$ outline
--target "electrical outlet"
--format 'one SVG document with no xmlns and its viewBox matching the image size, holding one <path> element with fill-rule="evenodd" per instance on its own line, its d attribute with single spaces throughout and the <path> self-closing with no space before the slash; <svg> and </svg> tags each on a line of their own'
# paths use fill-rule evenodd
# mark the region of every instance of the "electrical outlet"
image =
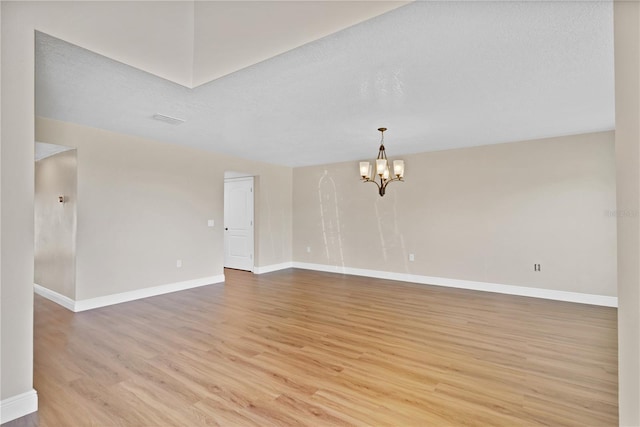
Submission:
<svg viewBox="0 0 640 427">
<path fill-rule="evenodd" d="M 309 246 L 306 247 L 306 252 L 309 253 L 311 253 L 311 247 Z"/>
<path fill-rule="evenodd" d="M 541 271 L 541 264 L 534 264 L 534 271 L 539 272 Z"/>
<path fill-rule="evenodd" d="M 411 262 L 415 261 L 415 256 L 412 252 L 410 255 L 409 253 L 409 261 Z"/>
<path fill-rule="evenodd" d="M 177 268 L 181 268 L 182 266 L 182 260 L 178 259 L 176 262 L 176 266 Z"/>
</svg>

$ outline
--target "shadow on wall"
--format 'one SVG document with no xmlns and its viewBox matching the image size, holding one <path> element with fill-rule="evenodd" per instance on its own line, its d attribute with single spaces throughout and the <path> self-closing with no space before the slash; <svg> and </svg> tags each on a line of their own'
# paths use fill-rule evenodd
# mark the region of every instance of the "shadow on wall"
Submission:
<svg viewBox="0 0 640 427">
<path fill-rule="evenodd" d="M 322 232 L 326 257 L 328 265 L 345 266 L 340 220 L 340 214 L 338 198 L 335 182 L 326 169 L 318 182 L 318 194 L 319 200 Z"/>
</svg>

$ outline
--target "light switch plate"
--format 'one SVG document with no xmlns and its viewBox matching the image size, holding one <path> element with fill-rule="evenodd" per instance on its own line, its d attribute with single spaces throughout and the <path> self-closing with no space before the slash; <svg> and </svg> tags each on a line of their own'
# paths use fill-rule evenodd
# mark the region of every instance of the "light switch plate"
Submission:
<svg viewBox="0 0 640 427">
<path fill-rule="evenodd" d="M 208 227 L 214 227 L 214 221 L 213 219 L 209 219 L 208 222 Z"/>
</svg>

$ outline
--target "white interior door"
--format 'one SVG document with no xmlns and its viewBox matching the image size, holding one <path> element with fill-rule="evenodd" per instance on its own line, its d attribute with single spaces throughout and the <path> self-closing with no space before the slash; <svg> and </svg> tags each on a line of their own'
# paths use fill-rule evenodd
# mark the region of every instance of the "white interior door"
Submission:
<svg viewBox="0 0 640 427">
<path fill-rule="evenodd" d="M 254 249 L 254 218 L 253 177 L 225 179 L 224 188 L 224 266 L 228 268 L 253 271 L 254 263 L 253 257 Z"/>
</svg>

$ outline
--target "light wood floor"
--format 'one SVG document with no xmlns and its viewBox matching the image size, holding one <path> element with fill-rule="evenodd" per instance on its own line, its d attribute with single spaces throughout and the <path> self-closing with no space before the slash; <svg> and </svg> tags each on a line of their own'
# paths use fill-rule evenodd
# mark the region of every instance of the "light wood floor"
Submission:
<svg viewBox="0 0 640 427">
<path fill-rule="evenodd" d="M 329 274 L 292 269 L 260 276 L 228 269 L 225 283 L 74 314 L 36 295 L 35 310 L 35 384 L 40 400 L 40 412 L 7 424 L 13 426 L 153 426 L 386 425 L 405 426 L 532 425 L 617 426 L 617 342 L 616 309 Z"/>
</svg>

